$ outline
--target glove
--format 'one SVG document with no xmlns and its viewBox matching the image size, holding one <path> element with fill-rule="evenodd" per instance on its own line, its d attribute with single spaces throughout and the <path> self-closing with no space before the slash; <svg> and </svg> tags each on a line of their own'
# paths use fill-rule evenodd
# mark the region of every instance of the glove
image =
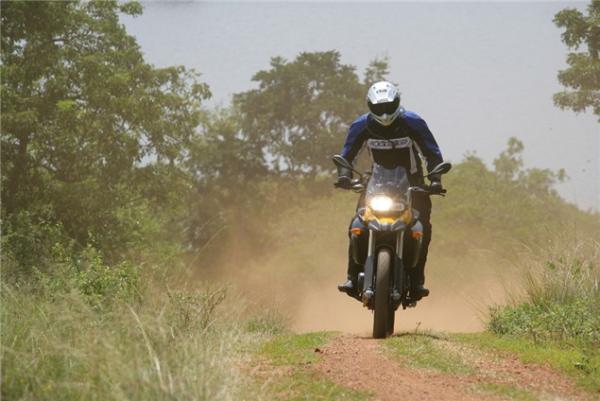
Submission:
<svg viewBox="0 0 600 401">
<path fill-rule="evenodd" d="M 443 191 L 443 189 L 441 181 L 437 180 L 439 181 L 432 180 L 428 191 L 432 194 L 441 194 Z"/>
<path fill-rule="evenodd" d="M 346 168 L 340 167 L 338 165 L 338 177 L 336 183 L 333 184 L 337 188 L 347 189 L 351 189 L 352 187 L 352 171 Z"/>
<path fill-rule="evenodd" d="M 346 176 L 339 176 L 337 180 L 334 184 L 335 188 L 347 189 L 351 189 L 352 187 L 352 181 L 350 177 Z"/>
</svg>

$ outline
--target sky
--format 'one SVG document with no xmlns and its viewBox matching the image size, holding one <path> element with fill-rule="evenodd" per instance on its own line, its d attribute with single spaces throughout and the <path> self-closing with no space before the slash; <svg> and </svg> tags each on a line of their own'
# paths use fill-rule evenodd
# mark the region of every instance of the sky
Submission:
<svg viewBox="0 0 600 401">
<path fill-rule="evenodd" d="M 260 70 L 268 69 L 271 57 L 280 56 L 290 60 L 303 51 L 339 50 L 343 63 L 355 65 L 360 74 L 374 57 L 388 57 L 390 65 L 389 79 L 399 85 L 404 107 L 423 116 L 433 132 L 447 160 L 459 162 L 467 152 L 475 152 L 489 164 L 506 146 L 509 137 L 516 136 L 525 143 L 524 159 L 526 166 L 553 169 L 564 168 L 571 179 L 557 187 L 562 196 L 582 208 L 600 210 L 600 123 L 591 113 L 577 114 L 553 106 L 552 95 L 562 89 L 556 78 L 558 70 L 565 68 L 568 50 L 560 40 L 561 31 L 551 22 L 555 13 L 566 7 L 585 8 L 586 3 L 578 2 L 342 2 L 145 2 L 143 16 L 121 18 L 128 32 L 136 37 L 148 62 L 157 66 L 182 65 L 198 70 L 214 95 L 208 107 L 227 106 L 233 94 L 256 87 L 251 77 Z"/>
</svg>

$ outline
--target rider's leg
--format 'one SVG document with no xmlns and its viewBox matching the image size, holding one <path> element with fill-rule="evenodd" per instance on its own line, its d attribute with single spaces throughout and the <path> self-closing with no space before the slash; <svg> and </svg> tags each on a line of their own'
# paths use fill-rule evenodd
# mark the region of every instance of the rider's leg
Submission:
<svg viewBox="0 0 600 401">
<path fill-rule="evenodd" d="M 367 229 L 363 222 L 356 216 L 355 216 L 351 222 L 349 229 L 349 242 L 348 259 L 347 280 L 343 284 L 338 285 L 338 289 L 351 295 L 355 293 L 357 286 L 358 274 L 362 271 L 364 260 L 366 256 L 367 240 Z"/>
<path fill-rule="evenodd" d="M 338 290 L 350 294 L 354 294 L 357 288 L 358 275 L 362 269 L 362 265 L 356 263 L 353 257 L 353 245 L 351 241 L 349 248 L 348 262 L 347 275 L 347 280 L 342 284 L 338 285 Z"/>
<path fill-rule="evenodd" d="M 419 299 L 429 294 L 429 290 L 424 287 L 425 279 L 424 271 L 427 259 L 428 249 L 432 235 L 432 226 L 430 221 L 431 209 L 431 202 L 430 197 L 424 194 L 415 194 L 413 201 L 413 207 L 419 211 L 419 219 L 423 226 L 423 239 L 418 261 L 411 273 L 411 297 Z"/>
</svg>

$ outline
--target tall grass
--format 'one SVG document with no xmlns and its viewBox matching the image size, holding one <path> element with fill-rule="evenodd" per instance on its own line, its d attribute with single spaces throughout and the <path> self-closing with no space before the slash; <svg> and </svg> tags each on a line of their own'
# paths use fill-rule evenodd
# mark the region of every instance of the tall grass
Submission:
<svg viewBox="0 0 600 401">
<path fill-rule="evenodd" d="M 2 399 L 14 400 L 249 400 L 260 398 L 260 394 L 248 391 L 249 380 L 244 371 L 251 350 L 272 333 L 280 322 L 275 319 L 265 320 L 259 325 L 243 320 L 239 313 L 231 312 L 224 289 L 199 285 L 200 289 L 192 291 L 163 291 L 160 286 L 150 285 L 135 298 L 114 296 L 111 302 L 98 300 L 98 294 L 86 293 L 85 288 L 63 282 L 62 290 L 55 284 L 52 295 L 39 279 L 35 284 L 2 283 Z"/>
<path fill-rule="evenodd" d="M 537 342 L 548 341 L 594 347 L 600 347 L 600 243 L 589 240 L 577 242 L 568 247 L 570 241 L 560 241 L 561 245 L 548 251 L 546 258 L 533 257 L 524 264 L 525 274 L 524 294 L 514 294 L 513 303 L 507 306 L 492 309 L 488 328 L 493 332 L 503 335 L 507 334 L 527 337 Z"/>
</svg>

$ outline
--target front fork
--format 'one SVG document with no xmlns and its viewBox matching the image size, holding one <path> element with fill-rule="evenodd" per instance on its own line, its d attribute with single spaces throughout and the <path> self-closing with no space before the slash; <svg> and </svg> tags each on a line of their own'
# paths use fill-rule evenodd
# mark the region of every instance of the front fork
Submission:
<svg viewBox="0 0 600 401">
<path fill-rule="evenodd" d="M 401 231 L 397 233 L 396 240 L 396 249 L 394 265 L 394 280 L 392 292 L 391 296 L 393 301 L 395 305 L 399 304 L 403 290 L 404 280 L 404 265 L 402 257 L 403 253 L 404 245 L 404 239 L 405 231 Z"/>
<path fill-rule="evenodd" d="M 374 295 L 373 283 L 374 273 L 375 247 L 376 247 L 375 234 L 375 230 L 369 230 L 369 238 L 368 243 L 367 256 L 364 267 L 364 272 L 363 281 L 362 301 L 364 306 L 368 306 Z M 391 296 L 393 302 L 395 306 L 399 305 L 403 291 L 404 281 L 404 266 L 402 258 L 404 245 L 404 231 L 399 231 L 396 236 L 396 244 L 393 275 L 394 274 L 393 286 Z"/>
<path fill-rule="evenodd" d="M 367 256 L 364 268 L 364 279 L 362 300 L 364 306 L 368 306 L 374 294 L 373 285 L 374 271 L 375 231 L 370 228 L 369 233 Z"/>
</svg>

